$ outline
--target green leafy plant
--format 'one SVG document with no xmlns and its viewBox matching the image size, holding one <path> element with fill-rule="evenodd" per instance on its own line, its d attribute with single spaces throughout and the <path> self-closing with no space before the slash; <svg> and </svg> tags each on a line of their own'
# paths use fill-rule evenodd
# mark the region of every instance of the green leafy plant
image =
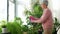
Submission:
<svg viewBox="0 0 60 34">
<path fill-rule="evenodd" d="M 1 27 L 4 28 L 6 28 L 6 25 L 7 21 L 3 20 L 0 22 L 2 23 Z"/>
<path fill-rule="evenodd" d="M 23 23 L 21 19 L 22 18 L 16 17 L 13 22 L 7 22 L 7 23 L 4 21 L 0 22 L 3 24 L 0 26 L 3 26 L 1 27 L 0 28 L 0 32 L 2 32 L 2 29 L 1 31 L 2 27 L 4 28 L 5 28 L 5 25 L 9 33 L 10 32 L 12 34 L 24 34 L 22 33 L 28 31 L 28 26 L 27 25 L 23 25 Z"/>
<path fill-rule="evenodd" d="M 28 25 L 32 25 L 32 29 L 30 29 L 30 34 L 38 34 L 37 31 L 38 33 L 38 29 L 42 27 L 41 24 L 33 23 L 30 22 L 29 17 L 29 16 L 33 16 L 37 18 L 40 18 L 42 15 L 43 11 L 41 7 L 37 1 L 32 7 L 32 11 L 30 11 L 26 9 L 25 12 L 27 23 Z M 32 31 L 33 31 L 33 32 L 32 33 Z"/>
<path fill-rule="evenodd" d="M 28 32 L 28 26 L 27 25 L 23 25 L 22 28 L 23 33 L 24 32 Z"/>
<path fill-rule="evenodd" d="M 60 24 L 57 18 L 55 16 L 55 21 L 54 25 L 53 32 L 52 34 L 58 33 L 57 32 L 56 28 L 60 25 Z"/>
<path fill-rule="evenodd" d="M 14 20 L 14 22 L 9 22 L 7 23 L 7 27 L 8 31 L 12 32 L 10 33 L 13 34 L 22 34 L 22 23 L 23 23 L 21 19 L 22 18 L 16 17 Z"/>
<path fill-rule="evenodd" d="M 22 34 L 23 33 L 22 30 L 22 23 L 23 23 L 21 19 L 22 18 L 16 17 L 13 22 L 7 22 L 3 20 L 1 21 L 0 32 L 2 32 L 2 30 L 1 29 L 6 27 L 8 31 L 12 34 Z"/>
<path fill-rule="evenodd" d="M 55 23 L 54 24 L 56 29 L 60 24 L 57 18 L 55 18 Z"/>
<path fill-rule="evenodd" d="M 22 34 L 22 32 L 21 27 L 19 23 L 7 23 L 7 28 L 11 33 L 12 34 Z"/>
<path fill-rule="evenodd" d="M 0 27 L 0 34 L 1 34 L 2 30 Z"/>
</svg>

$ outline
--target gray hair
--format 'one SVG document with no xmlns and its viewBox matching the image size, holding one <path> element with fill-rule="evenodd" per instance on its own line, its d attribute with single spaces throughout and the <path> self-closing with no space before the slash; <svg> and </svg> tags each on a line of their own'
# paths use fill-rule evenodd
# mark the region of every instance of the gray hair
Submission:
<svg viewBox="0 0 60 34">
<path fill-rule="evenodd" d="M 46 4 L 47 7 L 48 5 L 48 1 L 46 0 L 40 0 L 39 3 L 40 4 L 44 4 L 42 3 Z"/>
</svg>

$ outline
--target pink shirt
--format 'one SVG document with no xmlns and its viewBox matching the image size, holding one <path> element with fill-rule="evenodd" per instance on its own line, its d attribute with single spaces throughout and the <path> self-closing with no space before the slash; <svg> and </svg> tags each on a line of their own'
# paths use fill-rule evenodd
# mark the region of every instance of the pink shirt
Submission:
<svg viewBox="0 0 60 34">
<path fill-rule="evenodd" d="M 40 19 L 40 20 L 42 23 L 43 30 L 44 29 L 52 28 L 53 24 L 52 14 L 50 10 L 49 9 L 45 9 L 43 12 L 43 14 Z"/>
</svg>

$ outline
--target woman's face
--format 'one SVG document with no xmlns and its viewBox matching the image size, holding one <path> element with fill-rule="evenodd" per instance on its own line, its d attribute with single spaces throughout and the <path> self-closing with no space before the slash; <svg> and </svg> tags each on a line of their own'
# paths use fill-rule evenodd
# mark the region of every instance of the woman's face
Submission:
<svg viewBox="0 0 60 34">
<path fill-rule="evenodd" d="M 41 4 L 42 9 L 45 9 L 46 7 L 46 5 L 45 4 Z"/>
</svg>

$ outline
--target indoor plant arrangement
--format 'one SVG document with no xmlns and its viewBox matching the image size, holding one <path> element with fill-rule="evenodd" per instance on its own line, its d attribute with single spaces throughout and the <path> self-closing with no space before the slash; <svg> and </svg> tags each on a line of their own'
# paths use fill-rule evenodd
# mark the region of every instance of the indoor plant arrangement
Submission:
<svg viewBox="0 0 60 34">
<path fill-rule="evenodd" d="M 39 18 L 40 18 L 43 12 L 42 9 L 39 4 L 39 1 L 37 2 L 33 5 L 32 3 L 33 7 L 32 5 L 32 11 L 30 11 L 26 9 L 25 12 L 27 23 L 27 24 L 32 26 L 32 29 L 29 30 L 31 31 L 30 34 L 38 34 L 38 29 L 42 27 L 41 24 L 33 23 L 31 23 L 29 17 L 32 16 Z M 32 31 L 33 31 L 33 32 L 32 33 Z"/>
<path fill-rule="evenodd" d="M 21 19 L 18 17 L 16 18 L 15 18 L 13 22 L 7 22 L 3 21 L 0 23 L 2 23 L 1 27 L 2 26 L 0 30 L 2 33 L 2 27 L 4 31 L 5 28 L 6 30 L 3 32 L 7 32 L 7 31 L 11 33 L 12 34 L 22 34 L 23 33 L 22 30 L 22 23 L 23 23 Z M 4 22 L 4 23 L 3 24 L 3 22 Z"/>
<path fill-rule="evenodd" d="M 7 28 L 11 33 L 12 34 L 22 34 L 23 33 L 22 30 L 22 23 L 23 23 L 21 19 L 22 18 L 16 17 L 14 20 L 14 22 L 8 22 L 7 24 Z"/>
</svg>

